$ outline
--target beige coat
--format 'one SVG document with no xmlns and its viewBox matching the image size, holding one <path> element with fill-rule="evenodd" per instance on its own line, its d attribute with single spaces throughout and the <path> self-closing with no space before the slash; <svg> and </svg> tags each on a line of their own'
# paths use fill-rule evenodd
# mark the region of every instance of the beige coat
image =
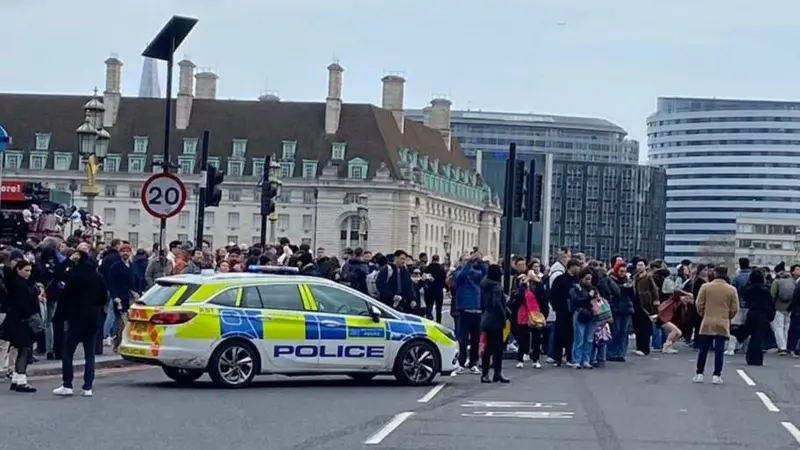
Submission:
<svg viewBox="0 0 800 450">
<path fill-rule="evenodd" d="M 702 320 L 699 335 L 707 335 L 730 336 L 730 329 L 731 321 L 736 315 L 739 309 L 739 305 L 737 289 L 720 278 L 711 282 L 703 284 L 699 291 L 696 301 L 696 306 L 698 313 L 702 316 Z"/>
</svg>

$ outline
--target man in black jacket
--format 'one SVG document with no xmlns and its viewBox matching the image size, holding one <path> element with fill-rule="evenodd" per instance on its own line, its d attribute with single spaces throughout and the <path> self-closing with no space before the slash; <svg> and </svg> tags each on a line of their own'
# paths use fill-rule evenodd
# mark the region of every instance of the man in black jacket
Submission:
<svg viewBox="0 0 800 450">
<path fill-rule="evenodd" d="M 556 276 L 555 280 L 551 280 L 551 288 L 550 297 L 552 308 L 556 314 L 555 329 L 556 337 L 555 342 L 554 355 L 555 365 L 562 366 L 563 356 L 566 355 L 567 365 L 571 365 L 572 360 L 573 330 L 572 312 L 569 308 L 569 296 L 570 290 L 574 284 L 578 283 L 578 274 L 581 269 L 581 264 L 579 260 L 575 259 L 570 259 L 566 265 L 566 272 Z"/>
<path fill-rule="evenodd" d="M 436 307 L 435 319 L 437 323 L 441 323 L 442 319 L 442 312 L 444 296 L 445 283 L 447 275 L 446 269 L 441 265 L 439 255 L 436 254 L 432 256 L 431 263 L 426 266 L 423 271 L 426 275 L 430 276 L 430 281 L 429 288 L 425 294 L 426 318 L 433 320 L 434 318 L 433 308 Z"/>
<path fill-rule="evenodd" d="M 65 323 L 66 335 L 62 357 L 62 386 L 52 391 L 57 396 L 73 396 L 73 357 L 78 345 L 83 345 L 85 359 L 84 378 L 82 392 L 83 396 L 92 396 L 95 356 L 92 350 L 102 331 L 102 325 L 98 319 L 106 305 L 108 297 L 107 285 L 90 258 L 88 245 L 81 244 L 76 252 L 70 256 L 71 266 L 68 271 L 64 288 L 53 320 Z"/>
</svg>

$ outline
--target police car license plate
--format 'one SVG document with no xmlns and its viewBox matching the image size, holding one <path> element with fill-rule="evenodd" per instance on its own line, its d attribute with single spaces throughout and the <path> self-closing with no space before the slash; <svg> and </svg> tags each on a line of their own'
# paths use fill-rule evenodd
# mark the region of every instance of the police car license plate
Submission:
<svg viewBox="0 0 800 450">
<path fill-rule="evenodd" d="M 140 357 L 148 357 L 152 356 L 151 352 L 148 349 L 131 347 L 127 346 L 121 346 L 119 350 L 120 354 L 123 355 L 133 356 Z"/>
</svg>

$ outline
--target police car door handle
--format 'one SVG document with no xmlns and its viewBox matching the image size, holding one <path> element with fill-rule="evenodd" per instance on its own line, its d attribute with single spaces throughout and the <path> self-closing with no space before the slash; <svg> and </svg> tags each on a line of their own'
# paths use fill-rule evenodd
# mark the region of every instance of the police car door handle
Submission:
<svg viewBox="0 0 800 450">
<path fill-rule="evenodd" d="M 338 322 L 330 320 L 324 320 L 320 322 L 323 325 L 327 327 L 337 327 L 341 325 Z"/>
</svg>

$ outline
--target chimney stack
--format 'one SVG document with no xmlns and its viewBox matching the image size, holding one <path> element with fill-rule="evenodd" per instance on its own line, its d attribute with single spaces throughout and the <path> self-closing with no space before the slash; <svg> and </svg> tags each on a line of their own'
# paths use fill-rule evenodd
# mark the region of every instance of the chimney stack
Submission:
<svg viewBox="0 0 800 450">
<path fill-rule="evenodd" d="M 107 128 L 112 127 L 116 122 L 118 115 L 121 98 L 121 73 L 123 64 L 119 58 L 113 55 L 105 60 L 106 68 L 106 88 L 103 97 L 103 103 L 106 109 L 105 110 L 103 121 L 103 126 Z"/>
<path fill-rule="evenodd" d="M 195 64 L 187 58 L 185 58 L 178 63 L 179 69 L 179 85 L 176 103 L 175 120 L 175 127 L 179 130 L 183 130 L 187 129 L 189 125 L 194 95 L 194 76 Z"/>
<path fill-rule="evenodd" d="M 196 82 L 195 91 L 195 95 L 197 99 L 216 99 L 217 83 L 218 75 L 209 70 L 203 70 L 195 75 Z"/>
<path fill-rule="evenodd" d="M 328 95 L 326 99 L 325 122 L 325 130 L 326 134 L 331 135 L 337 132 L 339 127 L 342 104 L 342 76 L 344 69 L 338 63 L 334 62 L 327 67 L 329 74 L 329 78 Z"/>
<path fill-rule="evenodd" d="M 404 85 L 406 80 L 402 76 L 396 75 L 386 75 L 381 80 L 383 84 L 382 97 L 382 107 L 391 111 L 393 115 L 401 134 L 404 133 L 404 111 L 403 107 L 404 99 Z"/>
<path fill-rule="evenodd" d="M 442 137 L 448 150 L 451 150 L 451 107 L 452 103 L 450 100 L 443 98 L 434 98 L 431 102 L 429 117 L 428 122 L 428 126 L 438 131 Z"/>
</svg>

